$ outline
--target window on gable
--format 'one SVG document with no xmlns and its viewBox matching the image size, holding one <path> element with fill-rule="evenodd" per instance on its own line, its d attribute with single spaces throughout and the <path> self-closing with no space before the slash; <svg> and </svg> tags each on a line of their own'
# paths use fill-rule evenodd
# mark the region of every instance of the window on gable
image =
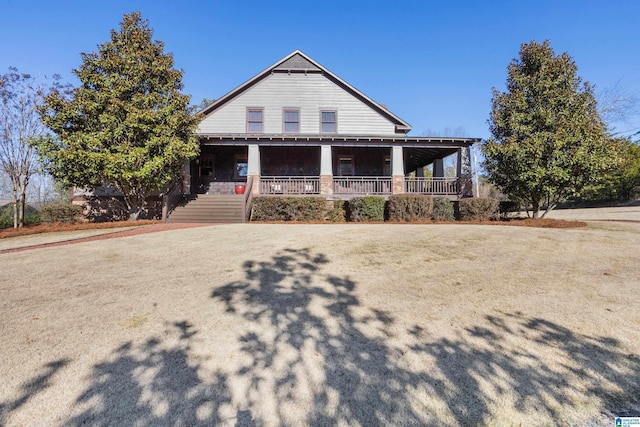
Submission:
<svg viewBox="0 0 640 427">
<path fill-rule="evenodd" d="M 251 108 L 247 110 L 247 133 L 263 133 L 263 110 L 260 108 Z"/>
<path fill-rule="evenodd" d="M 321 111 L 321 133 L 337 133 L 337 111 Z"/>
<path fill-rule="evenodd" d="M 285 133 L 299 133 L 300 129 L 299 110 L 291 109 L 285 109 L 284 112 L 284 121 L 283 125 Z"/>
</svg>

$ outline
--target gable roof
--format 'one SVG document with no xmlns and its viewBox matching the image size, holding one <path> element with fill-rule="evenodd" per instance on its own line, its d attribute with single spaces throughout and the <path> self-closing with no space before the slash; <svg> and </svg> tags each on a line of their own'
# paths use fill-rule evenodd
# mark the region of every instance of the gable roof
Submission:
<svg viewBox="0 0 640 427">
<path fill-rule="evenodd" d="M 273 73 L 320 73 L 383 116 L 395 124 L 396 132 L 402 133 L 406 133 L 410 131 L 411 127 L 408 123 L 389 111 L 385 105 L 377 103 L 360 91 L 299 50 L 296 50 L 290 54 L 239 86 L 218 99 L 197 113 L 208 115 L 237 96 Z"/>
</svg>

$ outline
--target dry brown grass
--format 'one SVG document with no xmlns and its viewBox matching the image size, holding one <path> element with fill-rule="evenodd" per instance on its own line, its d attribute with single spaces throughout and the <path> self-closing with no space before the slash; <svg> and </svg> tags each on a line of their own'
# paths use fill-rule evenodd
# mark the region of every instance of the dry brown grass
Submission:
<svg viewBox="0 0 640 427">
<path fill-rule="evenodd" d="M 611 425 L 613 416 L 640 410 L 640 303 L 637 298 L 640 224 L 602 223 L 574 229 L 549 229 L 479 225 L 236 225 L 193 228 L 0 255 L 3 277 L 0 286 L 0 336 L 0 425 L 196 425 L 556 425 L 579 426 Z"/>
<path fill-rule="evenodd" d="M 458 221 L 454 223 L 457 223 L 471 225 L 485 225 L 508 226 L 515 226 L 539 228 L 553 228 L 562 229 L 586 227 L 587 223 L 583 221 L 573 220 L 564 220 L 544 218 L 539 219 L 525 218 L 510 218 L 510 219 L 491 221 Z M 445 222 L 437 222 L 441 224 Z M 453 222 L 449 222 L 449 224 L 453 224 Z"/>
</svg>

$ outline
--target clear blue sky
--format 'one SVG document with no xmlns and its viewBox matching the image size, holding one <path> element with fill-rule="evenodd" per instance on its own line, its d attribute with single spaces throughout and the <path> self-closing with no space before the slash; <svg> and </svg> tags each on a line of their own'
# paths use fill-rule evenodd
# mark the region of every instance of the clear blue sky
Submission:
<svg viewBox="0 0 640 427">
<path fill-rule="evenodd" d="M 567 51 L 577 63 L 580 77 L 602 89 L 618 83 L 627 91 L 640 97 L 640 0 L 573 1 L 547 0 L 517 1 L 369 1 L 327 0 L 320 2 L 270 0 L 254 1 L 68 0 L 0 0 L 0 74 L 12 66 L 35 75 L 61 74 L 66 81 L 78 84 L 71 71 L 81 64 L 80 52 L 90 52 L 109 39 L 111 29 L 118 28 L 123 14 L 139 10 L 154 30 L 154 38 L 164 42 L 167 51 L 173 53 L 176 67 L 184 70 L 184 92 L 192 95 L 192 102 L 219 97 L 296 49 L 301 50 L 375 100 L 384 104 L 413 126 L 413 135 L 462 127 L 468 137 L 489 137 L 487 122 L 490 109 L 491 88 L 504 89 L 507 65 L 518 53 L 521 42 L 549 39 L 556 53 Z M 618 131 L 640 130 L 640 116 L 635 116 L 630 122 L 614 124 Z"/>
</svg>

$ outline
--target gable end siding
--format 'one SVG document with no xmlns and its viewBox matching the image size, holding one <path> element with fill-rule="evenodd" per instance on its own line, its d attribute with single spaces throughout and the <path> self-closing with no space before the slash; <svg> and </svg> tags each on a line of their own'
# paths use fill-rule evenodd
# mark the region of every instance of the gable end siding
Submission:
<svg viewBox="0 0 640 427">
<path fill-rule="evenodd" d="M 278 71 L 297 70 L 317 71 L 321 71 L 319 68 L 301 55 L 300 54 L 296 54 L 273 69 Z"/>
<path fill-rule="evenodd" d="M 198 129 L 199 133 L 224 134 L 246 134 L 246 108 L 251 107 L 264 107 L 264 122 L 263 133 L 268 134 L 281 134 L 283 130 L 283 108 L 300 108 L 300 134 L 320 134 L 320 110 L 337 110 L 338 135 L 396 135 L 394 123 L 320 73 L 273 73 L 209 114 L 200 124 Z"/>
</svg>

